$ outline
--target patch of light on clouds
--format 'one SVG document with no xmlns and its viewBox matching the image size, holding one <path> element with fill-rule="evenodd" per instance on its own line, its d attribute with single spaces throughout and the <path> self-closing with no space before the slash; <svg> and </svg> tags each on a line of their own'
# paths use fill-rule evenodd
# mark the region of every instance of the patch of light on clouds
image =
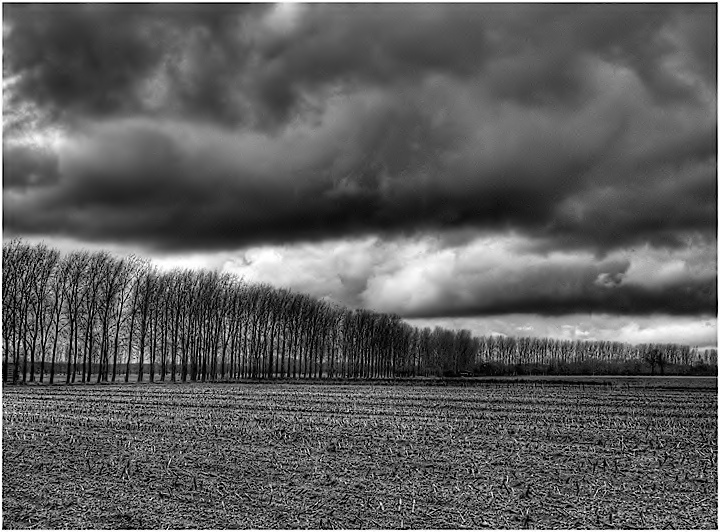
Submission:
<svg viewBox="0 0 720 532">
<path fill-rule="evenodd" d="M 222 269 L 222 258 L 209 254 L 181 254 L 183 255 L 164 256 L 152 258 L 152 263 L 161 270 L 168 271 L 175 269 L 186 270 L 197 270 L 206 269 L 211 270 Z"/>
<path fill-rule="evenodd" d="M 261 246 L 247 249 L 228 256 L 223 265 L 223 271 L 234 273 L 250 282 L 268 283 L 274 286 L 288 288 L 352 307 L 362 305 L 358 297 L 377 267 L 378 239 L 373 237 L 349 241 L 341 240 L 309 244 Z"/>
<path fill-rule="evenodd" d="M 265 25 L 273 31 L 280 34 L 290 34 L 295 28 L 304 6 L 297 2 L 282 1 L 277 3 L 268 13 L 264 19 Z"/>
<path fill-rule="evenodd" d="M 4 119 L 11 124 L 18 124 L 19 132 L 3 140 L 9 146 L 22 146 L 31 147 L 40 150 L 57 153 L 66 145 L 67 140 L 65 130 L 60 127 L 56 127 L 46 126 L 42 128 L 36 127 L 39 119 L 32 115 L 30 111 L 27 113 L 13 113 Z"/>
<path fill-rule="evenodd" d="M 34 245 L 43 243 L 58 250 L 63 254 L 79 251 L 87 251 L 92 253 L 105 251 L 117 257 L 127 257 L 133 255 L 141 259 L 145 259 L 161 271 L 169 271 L 175 269 L 184 269 L 195 270 L 206 269 L 222 271 L 227 260 L 227 253 L 209 253 L 156 255 L 149 251 L 117 243 L 103 242 L 87 242 L 64 237 L 36 235 L 22 237 L 23 241 L 29 244 Z M 11 240 L 14 235 L 5 233 L 2 238 L 4 242 Z"/>
<path fill-rule="evenodd" d="M 658 287 L 682 278 L 714 278 L 717 274 L 716 250 L 710 247 L 689 246 L 684 249 L 672 250 L 651 248 L 649 245 L 630 252 L 617 252 L 616 254 L 625 256 L 631 261 L 628 269 L 622 276 L 619 282 L 648 287 Z"/>
<path fill-rule="evenodd" d="M 673 318 L 662 322 L 657 319 L 649 323 L 634 319 L 629 323 L 618 330 L 606 331 L 615 335 L 618 341 L 633 343 L 678 343 L 704 346 L 717 345 L 717 319 L 700 320 L 694 319 L 689 320 Z"/>
</svg>

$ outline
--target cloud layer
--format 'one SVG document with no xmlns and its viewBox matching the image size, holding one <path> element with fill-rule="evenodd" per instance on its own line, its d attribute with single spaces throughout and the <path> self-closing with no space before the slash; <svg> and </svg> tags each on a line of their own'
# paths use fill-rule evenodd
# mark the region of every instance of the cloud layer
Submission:
<svg viewBox="0 0 720 532">
<path fill-rule="evenodd" d="M 123 241 L 163 249 L 222 249 L 265 242 L 290 242 L 369 234 L 407 234 L 461 228 L 495 231 L 514 230 L 533 238 L 536 248 L 586 248 L 600 253 L 630 245 L 683 246 L 689 236 L 716 240 L 716 145 L 715 28 L 706 24 L 716 6 L 555 6 L 433 5 L 343 6 L 283 5 L 250 8 L 189 6 L 175 12 L 159 6 L 6 6 L 6 61 L 11 81 L 6 107 L 12 120 L 4 145 L 5 167 L 4 221 L 7 232 L 64 235 L 91 240 Z M 49 147 L 27 141 L 27 122 L 36 130 L 51 124 L 64 132 L 60 141 Z"/>
</svg>

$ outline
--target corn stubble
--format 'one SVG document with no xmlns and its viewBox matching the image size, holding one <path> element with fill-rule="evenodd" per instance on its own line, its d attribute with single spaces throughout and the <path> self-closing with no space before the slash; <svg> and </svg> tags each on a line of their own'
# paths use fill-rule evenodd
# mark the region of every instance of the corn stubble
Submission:
<svg viewBox="0 0 720 532">
<path fill-rule="evenodd" d="M 717 528 L 717 394 L 713 380 L 680 387 L 652 385 L 582 387 L 569 384 L 491 383 L 476 387 L 256 385 L 123 386 L 6 388 L 3 393 L 3 523 L 4 528 L 385 528 Z"/>
</svg>

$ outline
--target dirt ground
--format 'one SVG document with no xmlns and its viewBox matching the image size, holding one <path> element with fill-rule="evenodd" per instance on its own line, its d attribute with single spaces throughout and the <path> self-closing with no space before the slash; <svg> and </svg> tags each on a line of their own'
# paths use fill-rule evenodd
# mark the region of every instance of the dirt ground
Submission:
<svg viewBox="0 0 720 532">
<path fill-rule="evenodd" d="M 713 379 L 671 380 L 629 383 L 607 378 L 602 385 L 578 385 L 563 381 L 490 382 L 471 387 L 274 384 L 95 385 L 4 387 L 3 392 L 3 528 L 79 529 L 370 528 L 376 529 L 509 528 L 717 528 L 717 381 Z"/>
</svg>

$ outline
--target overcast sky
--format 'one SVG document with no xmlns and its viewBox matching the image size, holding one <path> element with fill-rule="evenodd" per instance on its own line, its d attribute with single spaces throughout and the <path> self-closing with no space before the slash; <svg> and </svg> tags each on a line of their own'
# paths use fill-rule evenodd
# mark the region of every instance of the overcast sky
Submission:
<svg viewBox="0 0 720 532">
<path fill-rule="evenodd" d="M 21 236 L 66 249 L 86 247 L 147 256 L 162 267 L 215 268 L 330 299 L 349 306 L 398 313 L 415 324 L 470 328 L 474 333 L 716 345 L 717 333 L 717 108 L 716 5 L 540 5 L 498 4 L 308 5 L 286 3 L 275 5 L 4 5 L 3 238 Z"/>
</svg>

